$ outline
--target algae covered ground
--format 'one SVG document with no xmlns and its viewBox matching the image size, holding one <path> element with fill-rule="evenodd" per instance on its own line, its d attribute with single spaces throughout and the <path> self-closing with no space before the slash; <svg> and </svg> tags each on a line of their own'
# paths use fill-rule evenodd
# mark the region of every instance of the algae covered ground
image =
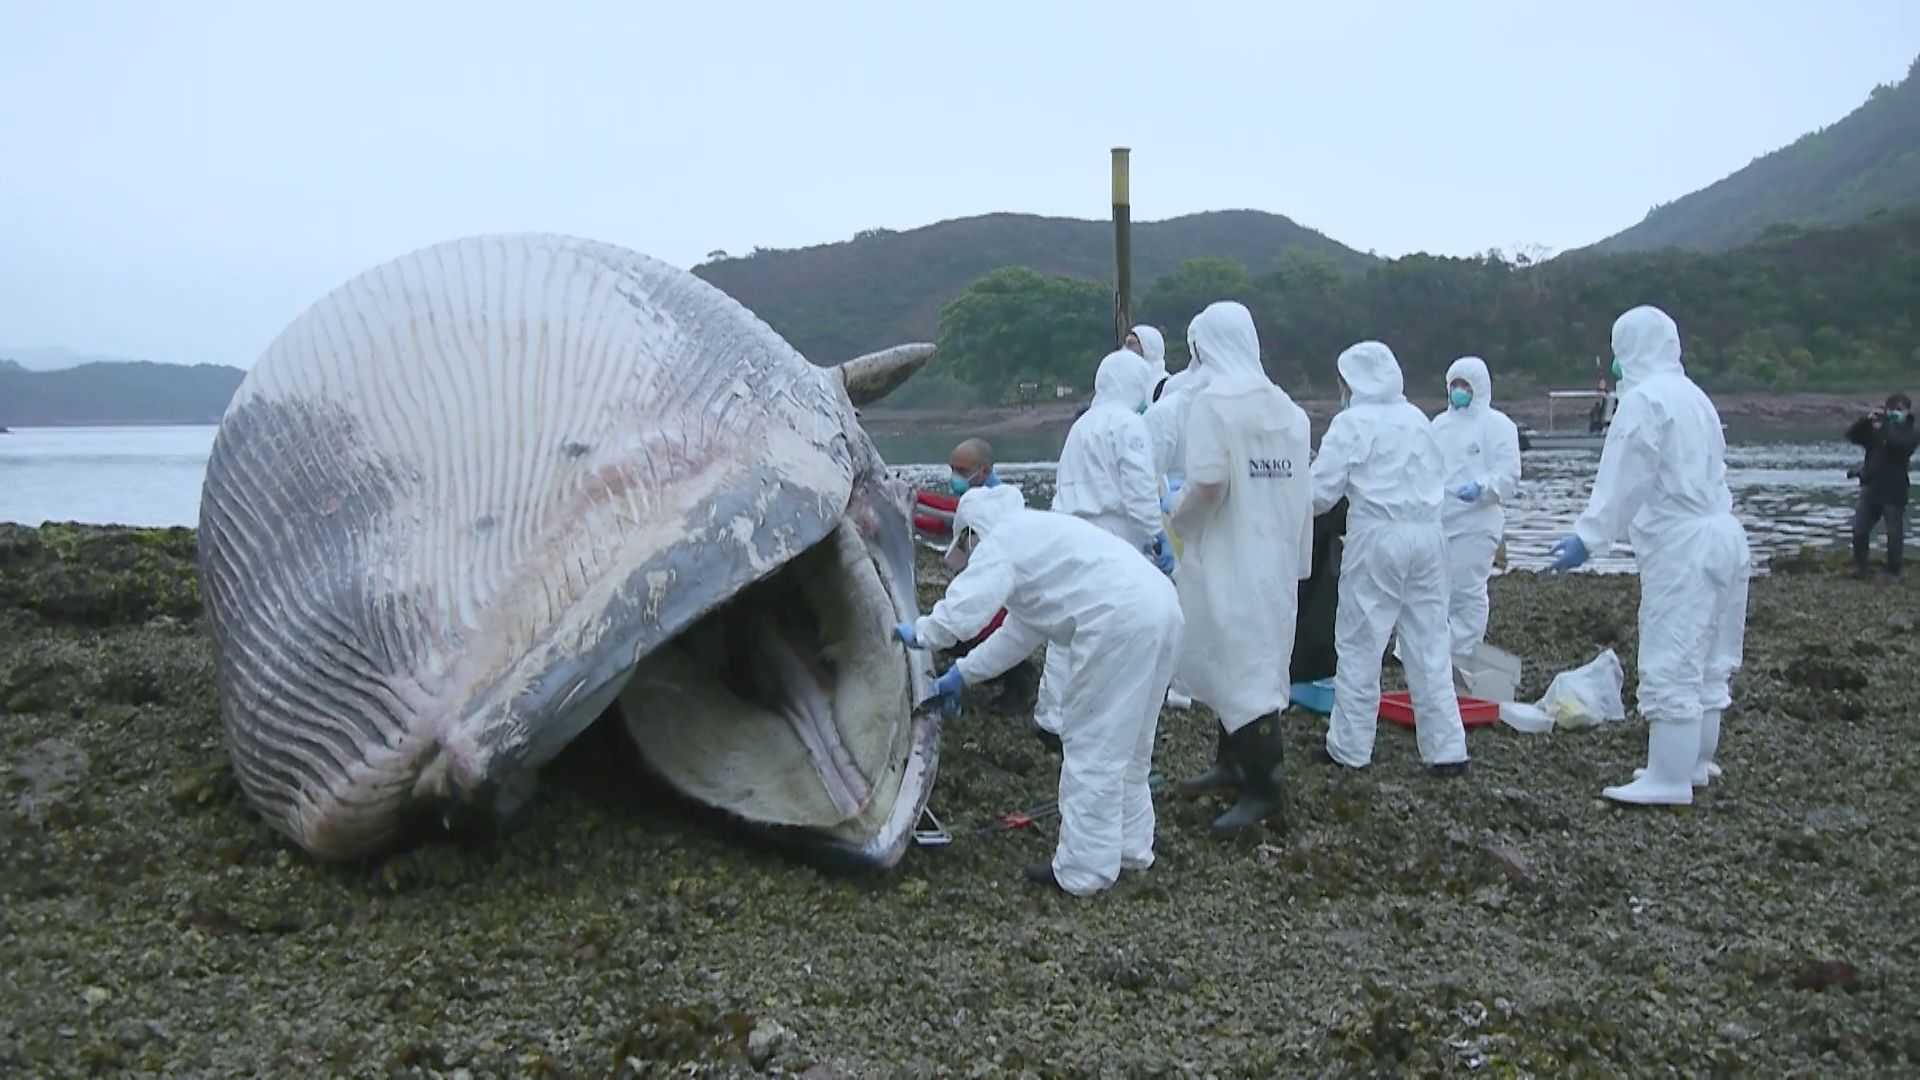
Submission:
<svg viewBox="0 0 1920 1080">
<path fill-rule="evenodd" d="M 322 867 L 276 837 L 247 810 L 226 767 L 188 531 L 3 528 L 0 543 L 0 1074 L 584 1076 L 695 1074 L 936 1075 L 1910 1075 L 1920 1059 L 1920 768 L 1912 704 L 1920 654 L 1914 588 L 1844 581 L 1822 566 L 1755 581 L 1744 669 L 1720 754 L 1726 776 L 1688 809 L 1619 810 L 1597 798 L 1644 757 L 1642 723 L 1532 737 L 1501 728 L 1473 731 L 1470 777 L 1436 781 L 1418 767 L 1410 732 L 1383 723 L 1374 769 L 1341 777 L 1309 761 L 1323 722 L 1290 715 L 1291 820 L 1254 842 L 1217 844 L 1204 828 L 1222 804 L 1162 797 L 1158 863 L 1091 901 L 1042 894 L 1017 880 L 1018 867 L 1051 851 L 1052 825 L 993 830 L 996 815 L 1052 800 L 1057 759 L 1029 734 L 1019 694 L 983 690 L 948 727 L 934 808 L 956 837 L 883 875 L 828 874 L 753 842 L 640 782 L 614 729 L 595 729 L 550 771 L 531 824 L 507 837 L 448 837 L 364 866 Z M 1491 639 L 1526 657 L 1523 697 L 1539 696 L 1551 674 L 1613 646 L 1633 671 L 1635 584 L 1630 578 L 1498 579 Z M 1199 770 L 1213 747 L 1205 713 L 1164 714 L 1156 768 L 1170 780 Z M 923 605 L 939 587 L 929 561 Z"/>
</svg>

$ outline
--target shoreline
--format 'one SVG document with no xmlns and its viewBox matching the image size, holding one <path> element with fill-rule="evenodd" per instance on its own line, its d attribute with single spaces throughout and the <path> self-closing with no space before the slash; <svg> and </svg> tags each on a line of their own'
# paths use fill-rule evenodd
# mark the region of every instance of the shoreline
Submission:
<svg viewBox="0 0 1920 1080">
<path fill-rule="evenodd" d="M 883 403 L 862 409 L 862 425 L 871 433 L 908 436 L 932 428 L 942 430 L 972 429 L 982 434 L 1017 434 L 1067 426 L 1086 405 L 1084 399 L 1065 403 L 1049 402 L 1028 406 L 987 406 L 962 409 L 892 408 Z M 1729 421 L 1831 419 L 1840 425 L 1835 438 L 1847 423 L 1879 400 L 1872 394 L 1788 393 L 1743 392 L 1711 395 L 1723 418 Z M 218 416 L 208 419 L 162 419 L 71 421 L 0 424 L 0 431 L 47 430 L 87 428 L 218 427 Z M 1543 428 L 1548 415 L 1544 392 L 1515 400 L 1495 393 L 1496 406 L 1516 421 Z M 1338 411 L 1336 399 L 1311 397 L 1295 399 L 1316 423 L 1324 422 Z M 1443 397 L 1409 396 L 1412 403 L 1431 416 L 1446 407 Z M 1585 413 L 1576 407 L 1563 414 L 1584 425 Z"/>
<path fill-rule="evenodd" d="M 432 839 L 361 864 L 321 865 L 266 828 L 245 802 L 226 763 L 190 529 L 0 528 L 0 964 L 0 1071 L 21 1073 L 606 1075 L 624 1068 L 815 1076 L 1024 1074 L 1066 1061 L 1091 1071 L 1237 1075 L 1636 1072 L 1652 1061 L 1690 1073 L 1841 1074 L 1898 1071 L 1920 1057 L 1909 990 L 1920 976 L 1907 922 L 1920 899 L 1920 821 L 1910 812 L 1920 748 L 1911 735 L 1915 589 L 1849 583 L 1820 563 L 1754 580 L 1744 654 L 1718 758 L 1726 773 L 1689 808 L 1618 809 L 1597 796 L 1644 760 L 1646 727 L 1638 720 L 1546 735 L 1473 728 L 1469 776 L 1438 782 L 1420 768 L 1411 731 L 1382 722 L 1373 767 L 1351 775 L 1312 762 L 1325 722 L 1291 710 L 1285 719 L 1289 817 L 1243 845 L 1210 841 L 1206 825 L 1225 803 L 1157 796 L 1156 863 L 1089 901 L 1040 894 L 1018 881 L 1018 866 L 1051 852 L 1053 825 L 995 832 L 996 816 L 1054 798 L 1060 761 L 1029 735 L 1031 700 L 981 685 L 947 726 L 932 805 L 955 839 L 876 875 L 831 874 L 756 843 L 644 782 L 617 724 L 593 727 L 544 772 L 528 825 L 496 838 Z M 1537 700 L 1552 675 L 1614 648 L 1634 707 L 1637 579 L 1496 576 L 1489 640 L 1525 657 L 1519 698 Z M 1212 760 L 1215 723 L 1199 709 L 1161 714 L 1153 768 L 1170 783 Z M 921 610 L 937 599 L 946 571 L 925 551 L 918 564 Z"/>
<path fill-rule="evenodd" d="M 1050 402 L 1027 407 L 1001 406 L 956 410 L 930 409 L 889 409 L 882 405 L 863 409 L 862 426 L 870 433 L 897 435 L 923 433 L 929 430 L 971 430 L 983 435 L 1029 433 L 1069 425 L 1086 403 L 1077 401 L 1069 403 Z M 1863 395 L 1827 394 L 1773 394 L 1750 392 L 1711 396 L 1723 419 L 1730 422 L 1834 420 L 1834 439 L 1839 440 L 1846 424 L 1873 404 Z M 1495 393 L 1495 406 L 1515 421 L 1544 429 L 1547 417 L 1547 402 L 1543 395 L 1515 401 Z M 1302 398 L 1296 400 L 1314 422 L 1323 423 L 1339 410 L 1334 399 Z M 1427 415 L 1437 414 L 1446 404 L 1438 397 L 1409 397 Z M 1573 409 L 1556 410 L 1556 421 L 1573 420 L 1584 431 L 1585 407 L 1576 405 Z"/>
</svg>

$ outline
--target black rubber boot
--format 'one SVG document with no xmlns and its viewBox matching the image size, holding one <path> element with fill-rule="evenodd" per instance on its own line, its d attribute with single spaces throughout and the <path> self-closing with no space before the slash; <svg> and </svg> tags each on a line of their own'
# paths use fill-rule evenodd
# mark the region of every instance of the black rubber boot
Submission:
<svg viewBox="0 0 1920 1080">
<path fill-rule="evenodd" d="M 1211 768 L 1197 776 L 1178 782 L 1177 789 L 1180 794 L 1187 797 L 1195 797 L 1218 791 L 1237 791 L 1241 783 L 1241 773 L 1229 753 L 1229 737 L 1224 728 L 1216 726 L 1217 739 L 1215 760 Z"/>
<path fill-rule="evenodd" d="M 1243 779 L 1237 804 L 1213 822 L 1209 832 L 1216 838 L 1227 838 L 1256 827 L 1284 811 L 1284 742 L 1278 713 L 1269 713 L 1227 737 L 1229 758 Z"/>
<path fill-rule="evenodd" d="M 1023 867 L 1022 877 L 1029 883 L 1042 886 L 1058 892 L 1065 892 L 1064 888 L 1059 884 L 1050 862 L 1029 863 Z"/>
</svg>

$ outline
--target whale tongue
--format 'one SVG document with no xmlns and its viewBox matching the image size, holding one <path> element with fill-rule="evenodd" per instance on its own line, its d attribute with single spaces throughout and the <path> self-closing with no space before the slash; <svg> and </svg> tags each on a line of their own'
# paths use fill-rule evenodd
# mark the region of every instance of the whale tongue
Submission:
<svg viewBox="0 0 1920 1080">
<path fill-rule="evenodd" d="M 897 797 L 911 732 L 897 721 L 907 708 L 908 674 L 889 635 L 891 604 L 853 528 L 844 524 L 830 537 L 642 660 L 619 697 L 626 728 L 652 769 L 688 797 L 758 823 L 824 829 L 885 817 Z"/>
</svg>

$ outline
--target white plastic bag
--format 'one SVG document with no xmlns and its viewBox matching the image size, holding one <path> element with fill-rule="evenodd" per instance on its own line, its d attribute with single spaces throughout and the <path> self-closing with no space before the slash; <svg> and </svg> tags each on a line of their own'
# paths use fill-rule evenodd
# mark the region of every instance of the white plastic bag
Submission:
<svg viewBox="0 0 1920 1080">
<path fill-rule="evenodd" d="M 1506 702 L 1499 705 L 1499 719 L 1508 726 L 1524 733 L 1535 734 L 1551 732 L 1553 725 L 1553 718 L 1535 705 L 1518 702 Z"/>
<path fill-rule="evenodd" d="M 1623 721 L 1626 715 L 1621 695 L 1625 675 L 1620 660 L 1612 649 L 1607 649 L 1586 665 L 1556 675 L 1537 706 L 1557 728 L 1580 728 L 1596 726 L 1601 723 Z"/>
</svg>

